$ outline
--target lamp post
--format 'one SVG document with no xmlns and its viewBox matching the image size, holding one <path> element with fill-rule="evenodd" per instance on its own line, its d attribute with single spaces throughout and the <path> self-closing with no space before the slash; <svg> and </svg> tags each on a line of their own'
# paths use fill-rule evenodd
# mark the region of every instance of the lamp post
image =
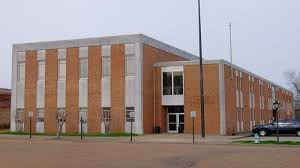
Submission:
<svg viewBox="0 0 300 168">
<path fill-rule="evenodd" d="M 198 0 L 198 18 L 199 36 L 199 54 L 200 64 L 199 62 L 200 68 L 200 104 L 201 122 L 201 134 L 202 138 L 205 138 L 205 114 L 204 109 L 205 111 L 204 104 L 204 96 L 203 79 L 203 70 L 202 53 L 202 47 L 201 24 L 201 7 L 200 0 Z"/>
<path fill-rule="evenodd" d="M 28 114 L 29 118 L 29 135 L 30 133 L 29 137 L 31 141 L 32 138 L 32 122 L 33 112 L 29 112 Z"/>
<path fill-rule="evenodd" d="M 83 138 L 83 129 L 82 131 L 83 127 L 83 119 L 81 115 L 80 122 L 80 131 L 81 141 Z"/>
<path fill-rule="evenodd" d="M 135 115 L 135 113 L 134 112 L 130 112 L 130 120 L 131 126 L 130 130 L 131 128 L 130 135 L 130 142 L 133 143 L 133 122 Z"/>
<path fill-rule="evenodd" d="M 279 108 L 280 104 L 276 99 L 273 104 L 273 108 L 272 106 L 273 110 L 273 117 L 275 118 L 276 122 L 276 131 L 277 143 L 279 143 Z"/>
<path fill-rule="evenodd" d="M 194 126 L 194 121 L 196 116 L 196 112 L 194 111 L 192 111 L 190 115 L 192 119 L 192 124 L 193 124 L 192 128 L 193 136 L 193 144 L 195 143 L 195 139 L 194 132 L 195 132 L 194 129 L 195 131 Z"/>
</svg>

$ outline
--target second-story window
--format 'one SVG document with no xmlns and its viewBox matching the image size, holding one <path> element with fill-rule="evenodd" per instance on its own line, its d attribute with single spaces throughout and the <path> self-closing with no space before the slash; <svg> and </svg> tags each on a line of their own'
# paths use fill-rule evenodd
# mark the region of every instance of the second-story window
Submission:
<svg viewBox="0 0 300 168">
<path fill-rule="evenodd" d="M 163 95 L 172 95 L 172 72 L 163 72 Z"/>
<path fill-rule="evenodd" d="M 183 93 L 183 72 L 179 71 L 174 71 L 176 72 L 163 72 L 163 95 L 182 95 Z"/>
<path fill-rule="evenodd" d="M 19 63 L 18 62 L 17 69 L 17 80 L 20 81 L 24 81 L 25 79 L 25 63 L 23 62 Z"/>
<path fill-rule="evenodd" d="M 43 61 L 39 61 L 38 64 L 38 80 L 44 80 L 45 78 L 45 62 Z"/>
<path fill-rule="evenodd" d="M 66 78 L 66 61 L 64 60 L 59 60 L 58 71 L 58 79 L 61 80 L 65 80 Z"/>
<path fill-rule="evenodd" d="M 173 91 L 174 89 L 174 95 L 182 95 L 183 93 L 183 72 L 173 72 L 173 80 L 174 86 Z"/>
<path fill-rule="evenodd" d="M 80 78 L 87 78 L 88 76 L 88 59 L 86 58 L 82 59 L 80 59 Z"/>
<path fill-rule="evenodd" d="M 136 74 L 136 69 L 137 65 L 135 51 L 135 44 L 126 44 L 125 47 L 125 51 L 126 65 L 125 72 L 126 76 L 135 76 Z"/>
<path fill-rule="evenodd" d="M 107 76 L 109 77 L 111 73 L 111 46 L 102 46 L 102 77 L 106 77 Z"/>
</svg>

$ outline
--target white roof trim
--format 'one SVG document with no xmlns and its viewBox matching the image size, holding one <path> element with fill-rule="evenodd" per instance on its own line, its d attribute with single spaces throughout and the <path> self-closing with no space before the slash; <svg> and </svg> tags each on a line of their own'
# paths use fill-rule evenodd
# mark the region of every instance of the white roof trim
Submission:
<svg viewBox="0 0 300 168">
<path fill-rule="evenodd" d="M 135 34 L 131 35 L 126 35 L 114 36 L 95 38 L 78 39 L 68 40 L 53 41 L 39 42 L 32 43 L 14 44 L 13 47 L 15 47 L 16 51 L 36 50 L 55 49 L 59 49 L 77 47 L 83 47 L 99 45 L 110 45 L 114 44 L 135 43 L 143 43 L 151 46 L 174 54 L 180 56 L 189 60 L 193 60 L 198 58 L 198 57 L 192 54 L 185 51 L 169 45 L 160 41 L 154 39 L 142 34 Z"/>
<path fill-rule="evenodd" d="M 278 88 L 282 89 L 291 93 L 292 95 L 293 93 L 292 91 L 281 86 L 272 82 L 271 81 L 264 78 L 249 71 L 241 67 L 231 63 L 225 60 L 221 59 L 222 60 L 203 60 L 203 64 L 224 64 L 230 66 L 231 66 L 235 69 L 239 71 L 250 75 L 255 78 L 260 80 L 265 81 Z M 152 66 L 156 67 L 160 67 L 175 66 L 191 65 L 195 64 L 199 64 L 199 59 L 195 60 L 189 61 L 180 61 L 162 62 L 156 63 Z"/>
</svg>

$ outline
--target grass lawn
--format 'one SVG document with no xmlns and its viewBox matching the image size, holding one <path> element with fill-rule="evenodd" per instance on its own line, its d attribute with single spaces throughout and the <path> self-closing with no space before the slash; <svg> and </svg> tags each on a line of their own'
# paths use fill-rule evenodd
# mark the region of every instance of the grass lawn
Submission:
<svg viewBox="0 0 300 168">
<path fill-rule="evenodd" d="M 300 147 L 300 141 L 280 141 L 278 144 L 277 141 L 262 141 L 258 144 L 256 144 L 253 140 L 249 140 L 247 141 L 234 141 L 233 144 L 253 144 L 257 145 L 262 144 L 273 144 L 288 145 L 299 145 Z"/>
<path fill-rule="evenodd" d="M 130 136 L 130 133 L 126 133 L 118 132 L 120 133 L 116 132 L 118 133 L 110 133 L 106 134 L 100 133 L 92 133 L 84 134 L 84 136 L 91 137 L 126 137 Z M 0 130 L 0 134 L 5 135 L 29 135 L 29 133 L 19 132 L 12 132 L 8 130 L 2 130 L 1 132 Z M 32 133 L 32 135 L 37 136 L 56 136 L 56 133 L 52 134 L 46 133 Z M 62 136 L 80 136 L 80 133 L 63 133 Z M 138 136 L 137 134 L 133 134 L 134 136 Z"/>
</svg>

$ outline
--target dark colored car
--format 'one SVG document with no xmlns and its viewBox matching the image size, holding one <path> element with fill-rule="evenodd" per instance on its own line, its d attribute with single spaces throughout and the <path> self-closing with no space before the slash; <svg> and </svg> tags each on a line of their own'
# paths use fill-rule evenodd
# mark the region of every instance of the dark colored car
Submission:
<svg viewBox="0 0 300 168">
<path fill-rule="evenodd" d="M 279 134 L 293 134 L 297 136 L 300 136 L 300 121 L 294 120 L 279 120 L 278 125 Z M 277 122 L 275 121 L 269 124 L 261 125 L 254 126 L 256 127 L 251 131 L 255 134 L 256 133 L 257 133 L 261 136 L 265 136 L 275 134 L 277 133 Z"/>
</svg>

